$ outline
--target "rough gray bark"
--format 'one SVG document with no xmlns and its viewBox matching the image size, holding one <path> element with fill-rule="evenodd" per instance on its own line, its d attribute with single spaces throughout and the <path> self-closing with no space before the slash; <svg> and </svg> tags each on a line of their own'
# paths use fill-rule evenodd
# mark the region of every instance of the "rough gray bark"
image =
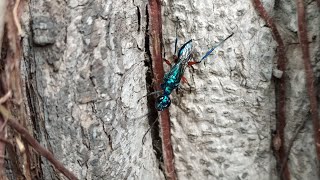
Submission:
<svg viewBox="0 0 320 180">
<path fill-rule="evenodd" d="M 139 100 L 146 92 L 145 42 L 146 18 L 146 1 L 35 1 L 31 0 L 29 5 L 28 14 L 30 24 L 26 24 L 27 35 L 24 41 L 25 53 L 25 64 L 27 76 L 27 85 L 30 113 L 36 137 L 48 148 L 70 169 L 81 179 L 161 179 L 162 175 L 153 150 L 150 135 L 143 146 L 142 141 L 143 134 L 148 130 L 148 111 L 146 99 Z M 61 179 L 62 175 L 54 171 L 45 159 L 41 159 L 42 179 Z"/>
<path fill-rule="evenodd" d="M 175 163 L 179 179 L 269 179 L 274 173 L 275 161 L 270 148 L 271 136 L 271 129 L 274 128 L 275 116 L 274 87 L 271 80 L 273 64 L 273 59 L 275 55 L 275 44 L 269 28 L 264 27 L 252 6 L 251 2 L 235 1 L 226 2 L 216 1 L 205 1 L 189 4 L 193 1 L 176 1 L 172 3 L 167 1 L 165 8 L 164 30 L 167 44 L 166 52 L 170 51 L 170 43 L 174 38 L 172 22 L 176 21 L 179 25 L 178 36 L 181 42 L 194 39 L 194 48 L 197 53 L 196 61 L 215 43 L 223 39 L 233 32 L 234 36 L 217 49 L 215 55 L 210 56 L 204 63 L 195 67 L 195 71 L 186 72 L 186 77 L 192 85 L 191 93 L 185 92 L 181 95 L 174 95 L 172 108 L 170 109 L 173 126 L 173 133 L 172 137 L 174 145 Z"/>
<path fill-rule="evenodd" d="M 275 52 L 276 45 L 269 28 L 264 26 L 265 24 L 257 15 L 250 1 L 246 2 L 240 1 L 223 2 L 219 1 L 164 1 L 164 34 L 166 54 L 171 54 L 175 35 L 174 27 L 178 27 L 178 37 L 181 44 L 190 39 L 194 40 L 194 48 L 198 59 L 215 43 L 234 32 L 234 36 L 222 46 L 216 50 L 216 54 L 208 58 L 205 62 L 186 73 L 187 78 L 192 85 L 192 91 L 173 95 L 173 104 L 170 109 L 171 114 L 175 162 L 178 179 L 276 179 L 277 175 L 274 156 L 271 149 L 272 133 L 275 128 L 275 108 L 274 85 L 272 79 L 272 72 L 277 73 L 274 63 L 276 59 Z M 304 122 L 306 118 L 310 119 L 308 100 L 306 93 L 305 84 L 304 68 L 299 45 L 294 43 L 298 43 L 295 2 L 280 2 L 276 4 L 272 1 L 264 1 L 264 5 L 271 15 L 275 17 L 288 48 L 287 54 L 288 60 L 288 87 L 286 141 L 288 145 L 299 124 Z M 294 142 L 289 159 L 289 164 L 293 179 L 317 179 L 317 170 L 315 149 L 311 121 L 308 120 L 305 127 Z M 310 1 L 307 7 L 311 46 L 312 62 L 317 60 L 316 54 L 319 49 L 319 42 L 314 39 L 319 36 L 319 12 L 315 1 Z"/>
<path fill-rule="evenodd" d="M 286 127 L 287 143 L 292 139 L 296 132 L 298 127 L 302 124 L 305 127 L 298 133 L 297 137 L 293 142 L 293 146 L 289 155 L 289 159 L 288 163 L 292 178 L 293 179 L 319 179 L 320 175 L 319 166 L 316 155 L 313 133 L 313 126 L 310 111 L 309 100 L 305 86 L 306 86 L 305 71 L 299 41 L 297 34 L 298 28 L 297 21 L 296 2 L 292 1 L 286 2 L 278 2 L 276 12 L 277 18 L 282 19 L 279 24 L 283 29 L 283 33 L 288 45 L 287 56 L 289 59 L 287 70 L 288 78 L 288 83 L 287 90 L 288 94 L 287 107 L 287 125 Z M 320 32 L 319 30 L 320 26 L 320 15 L 319 6 L 317 6 L 316 2 L 310 1 L 305 1 L 306 16 L 308 27 L 309 50 L 314 72 L 319 72 Z M 317 81 L 313 83 L 319 87 L 319 73 L 315 73 Z"/>
<path fill-rule="evenodd" d="M 152 142 L 149 133 L 143 146 L 141 142 L 143 134 L 148 130 L 148 110 L 146 97 L 138 101 L 143 95 L 147 94 L 145 61 L 149 61 L 145 53 L 147 47 L 145 38 L 147 25 L 146 0 L 124 1 L 81 0 L 61 1 L 39 1 L 31 0 L 25 17 L 24 64 L 30 120 L 33 127 L 35 137 L 81 179 L 163 179 L 163 173 L 159 168 L 159 163 L 153 151 Z M 179 0 L 175 1 L 163 0 L 163 33 L 166 58 L 172 56 L 175 37 L 175 28 L 178 28 L 179 45 L 192 38 L 197 61 L 214 44 L 234 32 L 234 36 L 217 49 L 206 61 L 186 71 L 185 75 L 192 87 L 190 93 L 187 85 L 183 85 L 179 94 L 173 93 L 172 97 L 173 103 L 170 109 L 172 125 L 172 137 L 176 168 L 178 179 L 277 179 L 276 162 L 271 149 L 272 132 L 275 128 L 275 99 L 272 73 L 277 72 L 274 65 L 276 44 L 269 29 L 256 13 L 250 1 L 233 1 L 224 2 L 216 0 Z M 305 78 L 300 49 L 298 44 L 295 2 L 282 1 L 275 4 L 273 0 L 265 0 L 266 9 L 273 14 L 287 44 L 288 70 L 288 86 L 286 143 L 289 143 L 297 126 L 309 118 L 309 107 L 305 87 Z M 292 179 L 318 179 L 311 121 L 308 120 L 305 127 L 294 142 L 288 161 Z M 310 1 L 307 6 L 311 55 L 318 77 L 320 72 L 319 53 L 319 13 L 315 1 Z M 38 177 L 44 179 L 64 179 L 61 175 L 54 170 L 45 159 L 37 159 L 32 163 L 40 165 L 41 171 Z"/>
</svg>

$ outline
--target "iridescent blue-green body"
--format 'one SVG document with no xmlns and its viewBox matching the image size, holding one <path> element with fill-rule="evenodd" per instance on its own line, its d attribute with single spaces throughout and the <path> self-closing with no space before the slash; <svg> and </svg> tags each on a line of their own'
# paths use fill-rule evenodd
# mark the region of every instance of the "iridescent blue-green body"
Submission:
<svg viewBox="0 0 320 180">
<path fill-rule="evenodd" d="M 163 89 L 163 94 L 157 98 L 156 104 L 156 108 L 159 112 L 170 106 L 171 102 L 170 97 L 169 97 L 173 90 L 176 89 L 179 85 L 185 69 L 187 67 L 188 61 L 190 61 L 191 57 L 192 47 L 192 40 L 190 40 L 182 46 L 178 52 L 178 58 L 177 63 L 173 66 L 169 72 L 165 74 L 163 82 L 161 85 L 162 91 Z"/>
<path fill-rule="evenodd" d="M 166 108 L 170 106 L 171 102 L 170 97 L 169 97 L 173 90 L 177 88 L 179 85 L 184 73 L 185 68 L 187 67 L 188 63 L 191 59 L 192 47 L 192 40 L 190 40 L 187 42 L 179 49 L 178 54 L 178 59 L 176 63 L 171 69 L 168 73 L 166 73 L 164 77 L 164 81 L 161 85 L 162 91 L 163 89 L 163 94 L 157 98 L 156 104 L 156 108 L 158 111 L 162 111 Z M 212 53 L 214 49 L 220 45 L 225 41 L 230 38 L 233 34 L 232 32 L 227 38 L 216 44 L 202 57 L 200 61 L 191 63 L 191 65 L 195 63 L 199 63 L 206 58 Z"/>
</svg>

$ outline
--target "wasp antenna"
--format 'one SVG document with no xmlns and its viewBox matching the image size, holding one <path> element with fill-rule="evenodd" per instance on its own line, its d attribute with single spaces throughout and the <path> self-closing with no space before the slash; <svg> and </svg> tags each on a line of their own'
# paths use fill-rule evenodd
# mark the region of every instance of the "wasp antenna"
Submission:
<svg viewBox="0 0 320 180">
<path fill-rule="evenodd" d="M 159 117 L 157 117 L 157 118 L 148 129 L 143 136 L 142 140 L 142 144 L 144 144 L 147 133 L 153 128 L 156 123 L 157 121 L 158 123 Z"/>
<path fill-rule="evenodd" d="M 151 95 L 158 94 L 162 92 L 162 90 L 158 91 L 152 92 L 148 94 L 141 97 L 138 101 L 138 102 L 144 98 Z"/>
<path fill-rule="evenodd" d="M 223 43 L 225 41 L 234 35 L 233 31 L 228 37 L 223 40 Z"/>
<path fill-rule="evenodd" d="M 212 52 L 217 46 L 214 47 L 207 52 L 201 59 L 200 62 L 209 56 Z"/>
<path fill-rule="evenodd" d="M 230 35 L 216 45 L 215 48 L 219 46 L 227 40 L 235 34 L 233 33 L 230 34 Z"/>
<path fill-rule="evenodd" d="M 221 45 L 223 43 L 228 39 L 234 35 L 234 33 L 231 33 L 229 36 L 217 44 L 212 47 L 214 48 L 212 48 L 201 58 L 200 62 L 210 55 L 214 49 Z"/>
<path fill-rule="evenodd" d="M 177 48 L 177 44 L 178 40 L 176 36 L 175 43 L 175 48 L 174 55 L 176 55 Z"/>
</svg>

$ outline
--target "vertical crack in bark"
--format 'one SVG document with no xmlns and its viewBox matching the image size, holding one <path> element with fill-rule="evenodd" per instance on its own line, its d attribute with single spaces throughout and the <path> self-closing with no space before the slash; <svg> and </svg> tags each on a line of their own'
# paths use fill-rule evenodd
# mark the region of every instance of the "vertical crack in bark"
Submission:
<svg viewBox="0 0 320 180">
<path fill-rule="evenodd" d="M 33 135 L 35 139 L 39 142 L 41 142 L 41 136 L 40 123 L 42 122 L 39 116 L 40 116 L 39 110 L 37 112 L 37 107 L 39 108 L 40 106 L 36 93 L 36 92 L 32 86 L 35 85 L 35 81 L 33 80 L 33 76 L 31 72 L 31 65 L 32 61 L 28 59 L 28 66 L 26 66 L 27 77 L 26 78 L 26 98 L 28 102 L 27 103 L 27 107 L 30 113 L 30 117 L 31 123 L 33 130 Z M 31 159 L 30 165 L 36 167 L 33 173 L 32 174 L 34 179 L 43 179 L 43 173 L 41 163 L 41 157 L 37 154 L 31 153 L 33 154 L 29 154 L 32 156 L 32 161 Z"/>
<path fill-rule="evenodd" d="M 314 132 L 314 138 L 317 156 L 318 159 L 317 164 L 319 170 L 320 150 L 320 133 L 319 124 L 318 109 L 318 105 L 316 93 L 317 91 L 315 86 L 314 85 L 315 80 L 310 58 L 309 45 L 307 31 L 307 21 L 305 17 L 305 12 L 304 1 L 302 0 L 297 0 L 296 3 L 297 3 L 298 21 L 298 31 L 299 39 L 302 51 L 302 56 L 304 63 L 306 78 L 306 86 L 309 98 L 310 104 L 310 109 L 312 120 Z M 319 171 L 318 174 L 319 176 Z"/>
<path fill-rule="evenodd" d="M 158 159 L 159 163 L 159 169 L 163 171 L 164 173 L 164 168 L 160 165 L 163 164 L 162 151 L 162 141 L 160 137 L 160 131 L 158 118 L 158 114 L 155 108 L 151 108 L 155 106 L 155 98 L 151 96 L 147 96 L 148 107 L 152 107 L 148 109 L 148 118 L 149 124 L 150 126 L 154 125 L 151 128 L 151 135 L 153 148 L 157 159 Z M 145 52 L 147 57 L 146 58 L 144 62 L 146 67 L 148 67 L 146 74 L 147 92 L 148 94 L 155 91 L 153 87 L 153 77 L 152 60 L 150 48 L 149 24 L 149 20 L 148 5 L 146 7 L 146 22 L 145 43 Z"/>
<path fill-rule="evenodd" d="M 154 90 L 157 91 L 161 90 L 160 85 L 162 82 L 164 76 L 164 72 L 162 56 L 162 47 L 161 43 L 162 37 L 162 28 L 161 9 L 161 5 L 160 0 L 149 0 L 150 16 L 150 26 L 149 30 L 150 34 L 151 51 L 152 61 L 152 66 L 155 84 L 154 85 Z M 171 180 L 175 180 L 176 178 L 174 164 L 174 158 L 171 141 L 170 122 L 169 110 L 167 109 L 161 112 L 160 111 L 160 116 L 159 120 L 160 120 L 163 154 L 166 177 Z"/>
<path fill-rule="evenodd" d="M 286 84 L 285 79 L 286 73 L 285 75 L 286 63 L 287 59 L 285 53 L 285 48 L 284 43 L 274 22 L 272 18 L 268 14 L 264 8 L 260 0 L 253 0 L 253 4 L 256 10 L 260 15 L 271 29 L 274 38 L 278 45 L 277 51 L 278 61 L 277 59 L 278 69 L 283 72 L 282 77 L 278 79 L 274 78 L 275 83 L 276 103 L 276 116 L 277 120 L 276 127 L 276 134 L 273 139 L 273 148 L 277 161 L 277 167 L 279 174 L 280 178 L 286 180 L 290 180 L 290 173 L 287 164 L 285 160 L 286 153 L 284 133 L 286 122 L 285 110 L 286 94 Z M 284 173 L 279 173 L 282 165 L 284 169 Z"/>
<path fill-rule="evenodd" d="M 36 58 L 37 60 L 36 53 L 37 49 L 35 49 L 32 37 L 34 35 L 31 31 L 31 35 L 28 39 L 28 43 L 26 54 L 24 54 L 26 65 L 26 91 L 27 107 L 30 113 L 30 118 L 33 130 L 33 135 L 37 141 L 42 143 L 48 150 L 52 152 L 52 147 L 49 141 L 49 135 L 45 127 L 44 112 L 45 112 L 44 101 L 38 89 L 37 76 L 37 67 Z M 36 153 L 31 154 L 32 157 L 31 166 L 35 167 L 34 170 L 35 172 L 31 174 L 37 179 L 44 179 L 43 168 L 46 164 L 42 162 L 43 160 L 40 155 Z M 30 20 L 28 29 L 32 29 L 32 25 L 33 15 L 31 11 L 29 11 Z M 50 171 L 57 173 L 53 166 L 49 164 Z M 28 3 L 30 9 L 31 3 Z M 55 176 L 50 173 L 51 177 Z"/>
<path fill-rule="evenodd" d="M 137 7 L 137 14 L 138 18 L 137 16 L 138 22 L 138 31 L 139 33 L 141 29 L 140 25 L 141 27 L 141 14 L 139 6 L 135 6 Z"/>
<path fill-rule="evenodd" d="M 37 91 L 38 86 L 37 81 L 36 60 L 37 58 L 35 54 L 35 50 L 33 46 L 33 42 L 32 37 L 28 37 L 28 44 L 26 54 L 24 54 L 26 65 L 26 91 L 27 107 L 30 113 L 30 118 L 33 130 L 33 135 L 38 142 L 45 142 L 45 147 L 51 151 L 52 151 L 51 144 L 48 143 L 49 136 L 46 130 L 45 125 L 44 116 L 43 112 L 44 112 L 43 102 L 44 102 L 38 90 Z M 36 167 L 34 170 L 35 172 L 31 174 L 37 179 L 44 179 L 44 176 L 42 168 L 43 164 L 42 161 L 41 156 L 35 153 L 32 153 L 31 156 L 33 156 L 31 163 L 31 166 Z M 32 29 L 31 24 L 33 17 L 32 13 L 29 10 L 30 21 L 30 25 L 29 29 Z M 54 172 L 54 169 L 51 165 L 50 169 Z M 30 10 L 30 2 L 28 4 Z M 44 139 L 40 138 L 43 137 Z"/>
</svg>

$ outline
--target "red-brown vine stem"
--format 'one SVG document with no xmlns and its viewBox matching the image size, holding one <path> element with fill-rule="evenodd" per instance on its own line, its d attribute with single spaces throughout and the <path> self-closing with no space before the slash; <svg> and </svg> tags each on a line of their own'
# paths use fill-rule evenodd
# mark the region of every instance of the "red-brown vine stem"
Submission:
<svg viewBox="0 0 320 180">
<path fill-rule="evenodd" d="M 161 9 L 161 5 L 160 0 L 149 0 L 150 25 L 151 45 L 152 66 L 155 83 L 155 88 L 154 86 L 155 91 L 161 90 L 160 85 L 164 76 L 164 72 L 162 56 L 162 47 L 161 43 L 162 39 L 162 28 Z M 174 159 L 171 141 L 170 118 L 168 108 L 160 113 L 160 122 L 162 137 L 162 148 L 164 161 L 165 171 L 168 180 L 175 180 L 176 178 L 174 164 Z"/>
<path fill-rule="evenodd" d="M 287 59 L 285 53 L 285 48 L 284 43 L 274 22 L 272 18 L 268 14 L 264 8 L 260 0 L 253 0 L 253 4 L 256 10 L 264 20 L 271 29 L 274 38 L 278 45 L 277 49 L 277 53 L 278 59 L 277 61 L 278 69 L 283 72 L 282 78 L 276 79 L 275 77 L 276 89 L 276 106 L 277 118 L 276 133 L 275 138 L 279 138 L 278 142 L 281 144 L 277 148 L 273 148 L 277 161 L 278 167 L 284 166 L 284 170 L 283 174 L 280 174 L 280 178 L 286 180 L 290 180 L 290 174 L 287 163 L 285 161 L 286 151 L 285 146 L 284 131 L 286 123 L 285 105 L 286 91 L 286 83 L 285 79 L 286 73 L 285 75 L 286 63 Z"/>
<path fill-rule="evenodd" d="M 305 16 L 305 12 L 304 1 L 302 0 L 297 0 L 296 3 L 297 3 L 298 19 L 298 32 L 300 44 L 302 51 L 302 56 L 304 63 L 306 79 L 306 83 L 310 104 L 310 109 L 312 120 L 314 132 L 314 138 L 318 162 L 319 164 L 320 156 L 320 134 L 319 123 L 318 110 L 317 112 L 318 105 L 316 93 L 317 91 L 315 86 L 314 85 L 315 80 L 310 58 L 309 47 L 307 31 L 307 23 Z"/>
</svg>

